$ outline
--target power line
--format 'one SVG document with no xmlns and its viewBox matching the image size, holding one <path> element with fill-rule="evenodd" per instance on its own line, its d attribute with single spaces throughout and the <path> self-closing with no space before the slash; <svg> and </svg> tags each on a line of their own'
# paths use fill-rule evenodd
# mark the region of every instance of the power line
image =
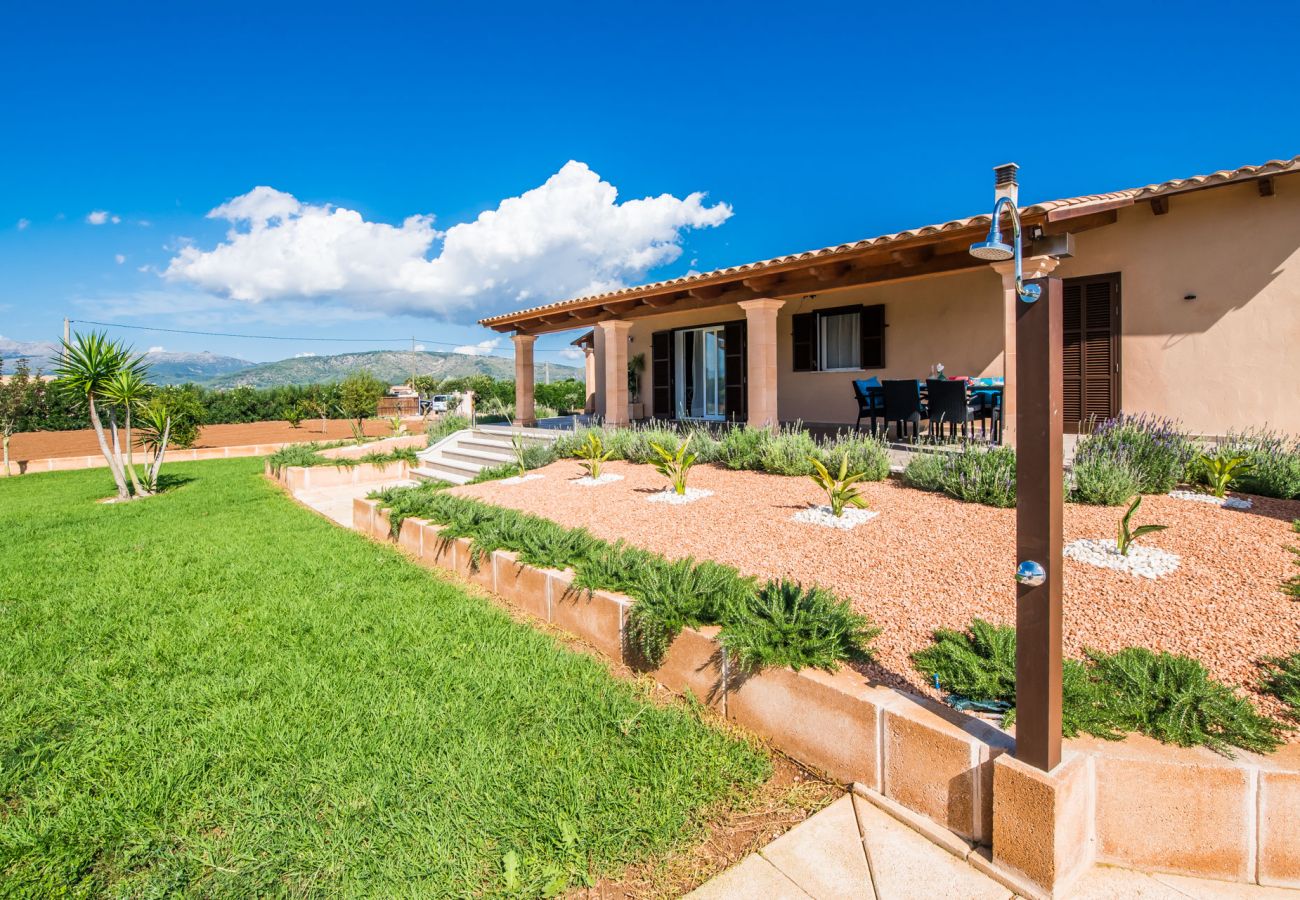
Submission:
<svg viewBox="0 0 1300 900">
<path fill-rule="evenodd" d="M 241 339 L 304 342 L 326 342 L 371 344 L 384 343 L 394 343 L 405 344 L 412 341 L 412 337 L 396 338 L 366 338 L 298 337 L 278 335 L 263 335 L 145 326 L 87 320 L 76 320 L 68 319 L 68 324 L 85 324 L 95 326 L 174 334 L 223 337 Z M 461 343 L 415 338 L 416 342 L 423 345 L 436 345 L 456 348 L 466 345 Z M 493 348 L 484 352 L 462 353 L 469 356 L 491 356 L 497 349 Z M 538 350 L 537 353 L 557 353 L 564 354 L 564 350 Z"/>
</svg>

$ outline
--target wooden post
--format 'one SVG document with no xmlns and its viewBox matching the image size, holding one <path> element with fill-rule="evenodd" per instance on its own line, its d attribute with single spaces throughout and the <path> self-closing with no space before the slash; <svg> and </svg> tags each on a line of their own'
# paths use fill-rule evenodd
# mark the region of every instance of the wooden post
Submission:
<svg viewBox="0 0 1300 900">
<path fill-rule="evenodd" d="M 1062 374 L 1062 281 L 1058 278 L 1034 279 L 1043 291 L 1037 303 L 1016 303 L 1017 459 L 1017 563 L 1029 560 L 1042 564 L 1047 578 L 1041 586 L 1018 584 L 1016 616 L 1017 644 L 1016 678 L 1017 682 L 1016 759 L 1048 772 L 1061 760 L 1062 672 L 1062 552 L 1063 537 Z"/>
</svg>

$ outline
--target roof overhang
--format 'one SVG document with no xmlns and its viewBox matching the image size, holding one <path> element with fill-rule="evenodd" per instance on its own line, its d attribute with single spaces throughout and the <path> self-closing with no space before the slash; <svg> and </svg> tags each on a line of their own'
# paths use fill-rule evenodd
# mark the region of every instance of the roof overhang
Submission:
<svg viewBox="0 0 1300 900">
<path fill-rule="evenodd" d="M 786 298 L 874 284 L 909 280 L 983 268 L 988 265 L 968 255 L 968 246 L 988 232 L 991 216 L 980 215 L 861 241 L 545 305 L 483 319 L 478 323 L 496 331 L 540 334 L 589 327 L 607 318 L 633 319 L 661 314 L 670 307 L 674 312 L 725 305 L 758 298 Z M 1034 255 L 1032 243 L 1037 237 L 1080 232 L 1114 223 L 1120 209 L 1178 194 L 1247 181 L 1261 181 L 1300 171 L 1300 156 L 1122 191 L 1065 199 L 1028 206 L 1021 211 L 1028 255 Z"/>
</svg>

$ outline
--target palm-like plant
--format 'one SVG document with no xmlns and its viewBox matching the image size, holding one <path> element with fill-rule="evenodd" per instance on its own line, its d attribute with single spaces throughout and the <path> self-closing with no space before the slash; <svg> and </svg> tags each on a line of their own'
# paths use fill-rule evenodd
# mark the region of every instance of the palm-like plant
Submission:
<svg viewBox="0 0 1300 900">
<path fill-rule="evenodd" d="M 114 412 L 110 405 L 108 409 L 113 445 L 111 449 L 99 411 L 100 401 L 111 402 L 108 397 L 109 386 L 121 372 L 131 370 L 144 372 L 143 356 L 135 355 L 120 342 L 112 341 L 104 333 L 92 333 L 88 335 L 76 334 L 71 342 L 62 341 L 62 352 L 54 372 L 59 380 L 59 388 L 68 394 L 87 403 L 89 416 L 101 450 L 108 464 L 117 488 L 119 500 L 129 500 L 130 494 L 118 447 Z"/>
<path fill-rule="evenodd" d="M 692 436 L 688 435 L 671 453 L 655 442 L 651 442 L 650 446 L 659 457 L 659 461 L 653 463 L 656 470 L 669 479 L 676 494 L 683 497 L 686 493 L 688 472 L 694 464 L 698 455 L 688 451 Z"/>
<path fill-rule="evenodd" d="M 1218 498 L 1223 498 L 1233 482 L 1250 471 L 1253 466 L 1246 456 L 1215 452 L 1217 453 L 1203 453 L 1196 459 L 1196 466 L 1201 476 L 1209 486 L 1213 495 Z"/>
<path fill-rule="evenodd" d="M 152 492 L 146 485 L 142 485 L 134 465 L 134 440 L 132 424 L 133 410 L 145 402 L 150 392 L 150 388 L 145 378 L 142 358 L 137 358 L 133 364 L 126 364 L 108 381 L 103 390 L 104 398 L 123 413 L 123 426 L 126 463 L 125 470 L 129 476 L 134 493 L 138 496 L 147 496 Z"/>
<path fill-rule="evenodd" d="M 848 474 L 848 456 L 847 452 L 842 455 L 838 475 L 832 476 L 826 466 L 816 457 L 808 457 L 814 468 L 814 473 L 808 477 L 826 492 L 832 514 L 837 518 L 842 517 L 846 506 L 852 506 L 859 509 L 866 508 L 867 504 L 856 483 L 865 477 L 865 473 Z"/>
<path fill-rule="evenodd" d="M 585 441 L 574 451 L 576 456 L 583 462 L 578 463 L 591 479 L 596 480 L 600 479 L 603 463 L 612 456 L 613 451 L 605 449 L 600 438 L 593 430 L 587 433 Z"/>
<path fill-rule="evenodd" d="M 1131 529 L 1129 523 L 1139 506 L 1142 499 L 1141 495 L 1136 495 L 1120 522 L 1117 533 L 1117 549 L 1120 554 L 1127 556 L 1135 540 L 1146 534 L 1164 530 L 1169 526 L 1152 524 L 1144 525 Z"/>
</svg>

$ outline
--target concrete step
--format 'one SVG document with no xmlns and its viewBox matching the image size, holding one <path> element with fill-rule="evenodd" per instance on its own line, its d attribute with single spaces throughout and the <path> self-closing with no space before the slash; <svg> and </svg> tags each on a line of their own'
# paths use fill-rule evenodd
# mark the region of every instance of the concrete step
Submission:
<svg viewBox="0 0 1300 900">
<path fill-rule="evenodd" d="M 473 463 L 439 458 L 423 460 L 421 466 L 414 470 L 413 474 L 425 478 L 436 478 L 458 484 L 462 484 L 474 478 L 484 467 Z"/>
<path fill-rule="evenodd" d="M 440 458 L 450 460 L 473 463 L 485 467 L 492 467 L 514 461 L 514 453 L 480 449 L 480 445 L 472 445 L 467 448 L 459 445 L 440 449 Z"/>
</svg>

